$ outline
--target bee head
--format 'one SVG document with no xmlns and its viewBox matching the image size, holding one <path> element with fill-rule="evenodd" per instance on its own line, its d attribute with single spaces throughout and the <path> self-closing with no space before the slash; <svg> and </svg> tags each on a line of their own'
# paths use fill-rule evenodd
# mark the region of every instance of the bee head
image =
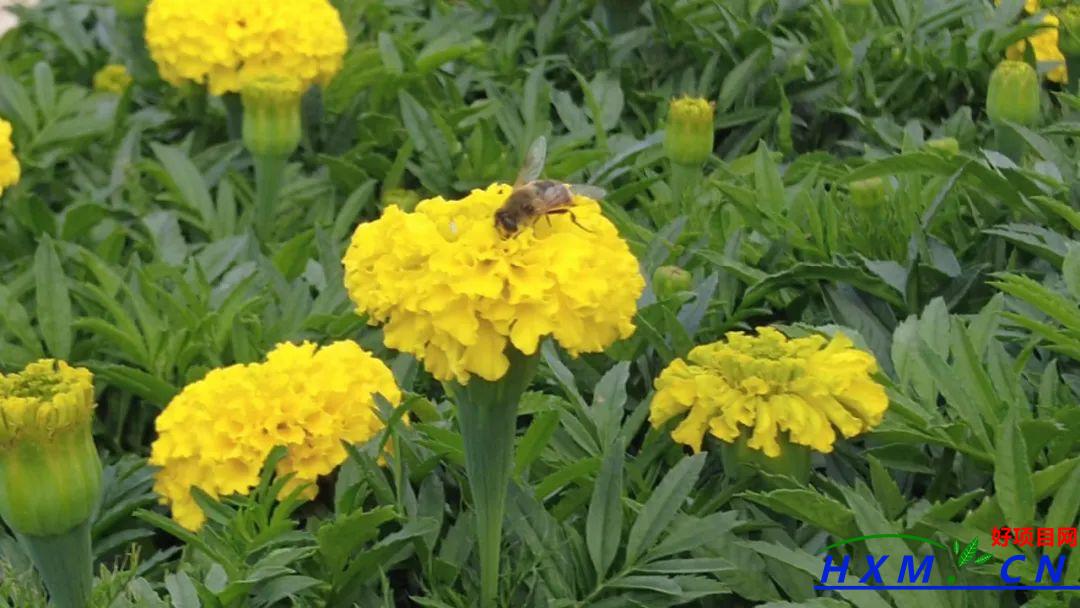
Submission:
<svg viewBox="0 0 1080 608">
<path fill-rule="evenodd" d="M 495 212 L 495 226 L 501 237 L 505 239 L 514 235 L 518 230 L 517 222 L 511 213 L 503 209 L 501 209 Z"/>
</svg>

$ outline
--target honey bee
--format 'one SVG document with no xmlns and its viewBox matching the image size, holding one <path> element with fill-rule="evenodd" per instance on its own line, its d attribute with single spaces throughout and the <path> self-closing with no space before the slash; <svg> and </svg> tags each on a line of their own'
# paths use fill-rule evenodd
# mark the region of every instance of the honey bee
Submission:
<svg viewBox="0 0 1080 608">
<path fill-rule="evenodd" d="M 606 193 L 601 189 L 594 186 L 571 185 L 556 181 L 538 179 L 546 161 L 546 139 L 541 136 L 531 145 L 524 162 L 515 182 L 513 191 L 494 215 L 495 227 L 503 239 L 513 237 L 525 227 L 544 217 L 550 222 L 550 215 L 568 213 L 574 224 L 584 230 L 589 231 L 577 221 L 572 210 L 574 204 L 573 195 L 577 194 L 598 200 Z"/>
</svg>

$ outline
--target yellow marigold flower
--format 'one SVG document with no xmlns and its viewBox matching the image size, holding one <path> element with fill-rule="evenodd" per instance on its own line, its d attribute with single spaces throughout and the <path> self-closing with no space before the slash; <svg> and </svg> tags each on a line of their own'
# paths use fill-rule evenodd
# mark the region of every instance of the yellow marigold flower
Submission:
<svg viewBox="0 0 1080 608">
<path fill-rule="evenodd" d="M 324 85 L 340 70 L 347 44 L 346 33 L 338 13 L 328 0 L 207 0 L 200 2 L 185 0 L 152 0 L 146 12 L 146 40 L 151 56 L 157 64 L 162 78 L 175 86 L 187 81 L 208 85 L 211 93 L 216 95 L 241 91 L 250 80 L 270 76 L 293 76 L 302 91 L 313 84 Z"/>
<path fill-rule="evenodd" d="M 14 153 L 14 147 L 11 139 L 12 133 L 12 128 L 11 124 L 0 118 L 0 194 L 2 194 L 4 189 L 9 187 L 15 184 L 19 181 L 21 172 L 19 163 Z"/>
<path fill-rule="evenodd" d="M 504 352 L 508 342 L 524 354 L 534 354 L 541 338 L 550 334 L 573 355 L 601 351 L 616 340 L 633 334 L 637 299 L 645 286 L 636 259 L 594 200 L 575 195 L 574 218 L 563 215 L 546 216 L 510 238 L 499 237 L 493 217 L 512 191 L 512 186 L 497 183 L 484 190 L 475 190 L 460 201 L 448 201 L 439 197 L 420 202 L 412 214 L 390 205 L 379 220 L 358 226 L 344 259 L 346 287 L 360 314 L 368 314 L 370 324 L 384 323 L 385 345 L 415 355 L 437 379 L 466 383 L 473 374 L 492 382 L 506 374 L 509 362 Z"/>
<path fill-rule="evenodd" d="M 1048 14 L 1043 17 L 1043 27 L 1025 41 L 1022 40 L 1009 47 L 1006 51 L 1006 59 L 1022 61 L 1026 50 L 1026 46 L 1029 41 L 1032 45 L 1035 58 L 1040 63 L 1056 63 L 1057 65 L 1046 74 L 1046 78 L 1051 81 L 1064 84 L 1068 82 L 1068 75 L 1064 55 L 1059 48 L 1059 21 L 1056 16 Z"/>
<path fill-rule="evenodd" d="M 674 440 L 699 452 L 705 431 L 724 441 L 735 442 L 744 427 L 753 431 L 746 445 L 773 458 L 781 454 L 778 432 L 786 431 L 791 442 L 826 453 L 831 452 L 836 435 L 833 425 L 846 437 L 852 437 L 879 424 L 889 403 L 883 387 L 870 377 L 878 369 L 873 355 L 853 347 L 849 339 L 841 334 L 830 340 L 817 335 L 791 340 L 773 328 L 762 327 L 754 337 L 737 331 L 728 333 L 725 341 L 696 347 L 689 353 L 688 360 L 675 359 L 655 381 L 656 393 L 650 407 L 650 422 L 657 428 L 672 417 L 688 414 L 672 433 Z"/>
<path fill-rule="evenodd" d="M 277 467 L 277 474 L 296 474 L 286 493 L 299 484 L 313 482 L 334 470 L 347 456 L 340 442 L 363 443 L 376 436 L 384 427 L 373 394 L 380 394 L 393 405 L 400 403 L 401 394 L 388 367 L 352 341 L 340 341 L 319 349 L 312 343 L 278 345 L 264 363 L 231 366 L 211 371 L 205 378 L 184 388 L 155 421 L 159 436 L 152 446 L 150 463 L 160 467 L 154 488 L 172 508 L 173 516 L 184 527 L 195 530 L 206 520 L 189 491 L 193 485 L 214 497 L 248 493 L 258 482 L 259 472 L 271 450 L 280 444 L 288 451 Z M 316 489 L 313 485 L 305 490 L 307 497 L 314 497 Z"/>
<path fill-rule="evenodd" d="M 71 367 L 67 362 L 44 359 L 28 365 L 22 372 L 0 376 L 0 446 L 28 437 L 47 438 L 72 427 L 86 424 L 92 416 L 94 406 L 92 376 L 88 369 Z"/>
<path fill-rule="evenodd" d="M 93 77 L 93 88 L 97 91 L 114 93 L 122 96 L 132 83 L 132 77 L 124 65 L 118 64 L 109 64 L 100 69 Z"/>
</svg>

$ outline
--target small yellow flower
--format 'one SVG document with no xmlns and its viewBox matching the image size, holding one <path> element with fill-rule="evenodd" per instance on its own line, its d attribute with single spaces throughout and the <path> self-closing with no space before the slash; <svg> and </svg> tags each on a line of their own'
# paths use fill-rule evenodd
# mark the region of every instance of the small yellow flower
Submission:
<svg viewBox="0 0 1080 608">
<path fill-rule="evenodd" d="M 853 347 L 849 339 L 840 333 L 830 341 L 818 335 L 790 340 L 775 329 L 763 326 L 755 337 L 739 332 L 727 333 L 727 340 L 697 347 L 690 352 L 687 361 L 675 359 L 654 382 L 657 390 L 650 407 L 650 421 L 655 428 L 676 416 L 687 415 L 671 434 L 673 439 L 699 452 L 705 432 L 727 442 L 734 442 L 743 432 L 743 427 L 753 431 L 746 445 L 774 458 L 781 454 L 778 432 L 787 432 L 791 443 L 808 446 L 822 453 L 831 452 L 836 436 L 834 425 L 845 438 L 855 436 L 879 424 L 889 404 L 884 388 L 870 377 L 877 369 L 874 356 Z"/>
<path fill-rule="evenodd" d="M 1056 67 L 1047 72 L 1046 77 L 1050 81 L 1064 84 L 1068 82 L 1068 76 L 1065 61 L 1065 57 L 1059 48 L 1059 21 L 1056 16 L 1048 14 L 1043 17 L 1043 26 L 1033 35 L 1026 40 L 1022 40 L 1009 47 L 1006 51 L 1006 58 L 1012 60 L 1023 61 L 1027 43 L 1031 42 L 1036 60 L 1040 63 L 1055 63 Z"/>
<path fill-rule="evenodd" d="M 415 355 L 437 379 L 466 383 L 473 374 L 490 381 L 501 379 L 510 365 L 505 352 L 508 343 L 524 354 L 534 354 L 542 337 L 551 335 L 572 355 L 600 351 L 633 333 L 637 299 L 645 286 L 636 260 L 614 226 L 603 216 L 598 202 L 576 195 L 572 218 L 565 214 L 542 217 L 512 237 L 503 239 L 495 229 L 494 214 L 513 191 L 509 185 L 495 184 L 456 201 L 434 198 L 420 202 L 412 214 L 392 205 L 386 208 L 381 219 L 358 226 L 344 259 L 346 287 L 359 313 L 368 315 L 371 324 L 384 324 L 385 345 Z"/>
<path fill-rule="evenodd" d="M 351 341 L 341 341 L 319 349 L 313 344 L 283 343 L 275 348 L 264 363 L 231 366 L 211 371 L 205 378 L 186 387 L 168 406 L 156 420 L 158 439 L 152 445 L 150 463 L 160 467 L 154 488 L 171 506 L 174 518 L 188 529 L 197 530 L 206 518 L 189 493 L 192 485 L 215 497 L 247 493 L 257 484 L 260 470 L 273 447 L 286 446 L 287 454 L 277 466 L 277 474 L 295 473 L 286 493 L 300 484 L 313 482 L 335 469 L 347 456 L 340 442 L 362 443 L 374 438 L 384 427 L 373 395 L 380 394 L 393 405 L 400 403 L 401 394 L 387 366 Z M 307 497 L 314 497 L 316 489 L 313 485 L 304 490 Z"/>
<path fill-rule="evenodd" d="M 313 84 L 325 85 L 341 68 L 347 44 L 346 32 L 337 11 L 328 0 L 207 0 L 200 2 L 185 0 L 153 0 L 148 7 L 146 17 L 146 37 L 147 45 L 163 79 L 176 86 L 188 81 L 207 85 L 214 95 L 240 91 L 253 80 L 269 76 L 286 76 L 294 79 L 300 93 Z"/>
<path fill-rule="evenodd" d="M 19 180 L 21 171 L 19 162 L 15 155 L 12 140 L 12 128 L 11 124 L 0 118 L 0 194 L 3 194 L 4 189 L 16 184 Z"/>
<path fill-rule="evenodd" d="M 93 88 L 97 91 L 114 93 L 117 95 L 123 95 L 133 82 L 132 78 L 124 65 L 118 64 L 110 64 L 105 66 L 96 73 L 93 78 Z"/>
</svg>

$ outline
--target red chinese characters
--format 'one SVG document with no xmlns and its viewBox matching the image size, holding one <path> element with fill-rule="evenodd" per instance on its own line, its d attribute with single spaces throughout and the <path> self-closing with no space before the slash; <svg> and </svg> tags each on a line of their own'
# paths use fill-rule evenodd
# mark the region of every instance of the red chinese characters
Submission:
<svg viewBox="0 0 1080 608">
<path fill-rule="evenodd" d="M 993 547 L 1006 547 L 1011 545 L 1019 547 L 1077 547 L 1077 527 L 1062 527 L 1058 528 L 1042 527 L 1011 528 L 1003 526 L 991 529 L 991 539 Z"/>
</svg>

